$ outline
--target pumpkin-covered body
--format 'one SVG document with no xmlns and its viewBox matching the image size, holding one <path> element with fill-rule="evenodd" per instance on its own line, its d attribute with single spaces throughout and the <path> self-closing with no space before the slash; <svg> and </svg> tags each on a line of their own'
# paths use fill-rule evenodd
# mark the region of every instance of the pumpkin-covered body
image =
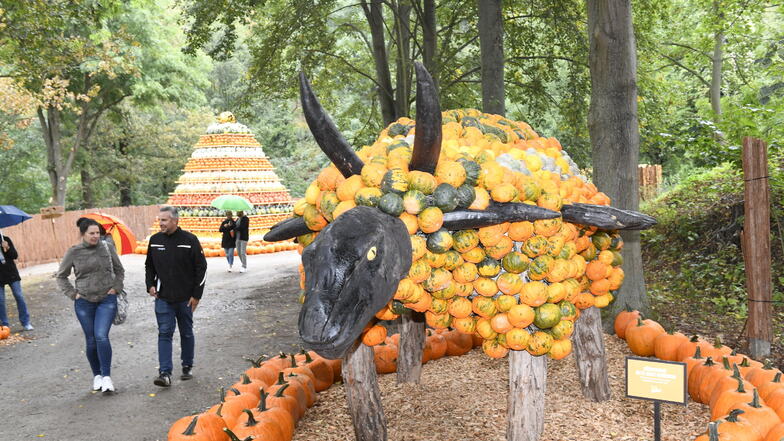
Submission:
<svg viewBox="0 0 784 441">
<path fill-rule="evenodd" d="M 375 142 L 355 152 L 363 164 L 361 172 L 347 179 L 332 164 L 309 186 L 307 199 L 315 201 L 297 209 L 313 232 L 299 237 L 300 249 L 311 244 L 320 230 L 343 214 L 339 200 L 376 208 L 405 222 L 412 244 L 411 268 L 388 305 L 376 317 L 393 318 L 404 308 L 426 313 L 427 324 L 434 328 L 453 327 L 461 332 L 479 333 L 487 341 L 483 348 L 490 357 L 502 357 L 510 350 L 526 350 L 537 356 L 548 354 L 557 359 L 565 357 L 572 348 L 569 339 L 581 309 L 607 306 L 624 279 L 619 252 L 623 245 L 618 233 L 566 222 L 561 218 L 505 223 L 474 229 L 450 230 L 443 226 L 446 213 L 459 209 L 484 210 L 494 204 L 523 203 L 558 211 L 566 204 L 582 203 L 609 206 L 609 199 L 583 176 L 555 138 L 542 138 L 526 124 L 471 109 L 443 112 L 440 157 L 433 173 L 410 169 L 416 122 L 403 117 L 382 131 Z M 303 287 L 307 273 L 302 269 Z"/>
</svg>

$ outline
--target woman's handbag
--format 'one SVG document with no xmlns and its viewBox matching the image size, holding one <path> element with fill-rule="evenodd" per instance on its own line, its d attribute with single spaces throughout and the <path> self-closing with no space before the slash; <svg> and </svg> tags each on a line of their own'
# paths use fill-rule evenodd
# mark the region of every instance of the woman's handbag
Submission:
<svg viewBox="0 0 784 441">
<path fill-rule="evenodd" d="M 117 308 L 117 312 L 113 320 L 113 325 L 118 325 L 122 324 L 126 321 L 129 305 L 127 298 L 127 294 L 124 289 L 120 291 L 120 292 L 116 294 Z M 114 278 L 114 271 L 113 264 L 111 256 L 111 252 L 105 242 L 101 241 L 103 246 L 107 251 L 109 255 L 110 270 Z"/>
</svg>

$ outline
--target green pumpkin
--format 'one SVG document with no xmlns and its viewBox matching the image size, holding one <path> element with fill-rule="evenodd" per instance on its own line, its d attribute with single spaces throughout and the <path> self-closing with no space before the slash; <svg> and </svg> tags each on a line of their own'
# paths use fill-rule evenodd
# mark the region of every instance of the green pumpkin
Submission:
<svg viewBox="0 0 784 441">
<path fill-rule="evenodd" d="M 577 315 L 577 309 L 574 304 L 566 300 L 562 300 L 558 304 L 561 314 L 562 320 L 574 320 Z"/>
<path fill-rule="evenodd" d="M 601 231 L 597 231 L 591 238 L 593 244 L 599 251 L 603 250 L 607 250 L 610 246 L 612 242 L 611 238 L 608 233 Z"/>
<path fill-rule="evenodd" d="M 523 254 L 519 252 L 513 251 L 503 257 L 502 261 L 502 265 L 505 271 L 510 273 L 519 274 L 523 272 L 528 269 L 529 263 L 529 259 Z"/>
<path fill-rule="evenodd" d="M 404 210 L 403 199 L 399 195 L 390 192 L 383 195 L 380 199 L 378 203 L 378 207 L 384 212 L 388 214 L 396 217 L 400 215 Z"/>
<path fill-rule="evenodd" d="M 431 293 L 432 297 L 438 299 L 447 300 L 452 298 L 456 295 L 457 291 L 457 285 L 454 281 L 450 281 L 449 285 L 445 288 L 440 290 L 435 291 Z M 441 312 L 446 312 L 445 310 Z"/>
<path fill-rule="evenodd" d="M 332 213 L 340 202 L 340 201 L 334 191 L 329 191 L 327 192 L 321 192 L 317 202 L 319 210 L 324 217 L 328 222 L 333 222 L 333 217 Z"/>
<path fill-rule="evenodd" d="M 404 313 L 409 309 L 405 307 L 403 303 L 398 300 L 393 300 L 391 310 L 394 314 L 398 314 L 399 315 Z"/>
<path fill-rule="evenodd" d="M 405 170 L 397 168 L 387 171 L 382 179 L 381 186 L 381 190 L 385 193 L 393 192 L 401 195 L 408 190 L 408 182 Z"/>
<path fill-rule="evenodd" d="M 480 123 L 479 127 L 481 131 L 485 134 L 491 134 L 495 136 L 503 143 L 508 143 L 506 132 L 499 128 L 494 126 Z"/>
<path fill-rule="evenodd" d="M 407 213 L 415 215 L 418 214 L 427 207 L 427 202 L 425 194 L 418 190 L 410 190 L 403 194 L 402 200 L 404 209 Z"/>
<path fill-rule="evenodd" d="M 453 239 L 450 233 L 446 230 L 442 228 L 442 229 L 428 235 L 427 242 L 427 248 L 433 253 L 437 254 L 441 254 L 445 253 L 452 248 L 453 244 Z"/>
<path fill-rule="evenodd" d="M 541 329 L 548 329 L 558 324 L 561 320 L 561 312 L 558 305 L 550 303 L 545 303 L 538 307 L 534 308 L 535 312 L 534 325 Z"/>
<path fill-rule="evenodd" d="M 461 253 L 471 250 L 479 244 L 479 237 L 477 231 L 472 229 L 462 230 L 453 233 L 453 237 L 454 243 L 453 245 L 454 249 Z"/>
<path fill-rule="evenodd" d="M 562 319 L 556 324 L 546 331 L 556 340 L 560 340 L 571 336 L 574 330 L 574 323 L 571 321 Z"/>
<path fill-rule="evenodd" d="M 447 183 L 443 183 L 437 186 L 433 194 L 435 206 L 441 209 L 444 213 L 452 211 L 457 207 L 458 201 L 458 194 L 456 188 Z"/>
<path fill-rule="evenodd" d="M 453 249 L 449 249 L 446 253 L 446 257 L 445 262 L 443 268 L 447 270 L 452 271 L 464 262 L 460 253 Z M 453 248 L 454 246 L 454 236 L 453 238 Z"/>
<path fill-rule="evenodd" d="M 613 251 L 620 251 L 622 247 L 624 242 L 620 235 L 621 234 L 616 233 L 611 236 L 611 243 L 609 249 Z"/>
<path fill-rule="evenodd" d="M 436 187 L 437 182 L 434 176 L 428 173 L 416 171 L 409 172 L 408 179 L 409 189 L 418 190 L 422 192 L 423 194 L 428 195 L 432 194 Z"/>
<path fill-rule="evenodd" d="M 465 209 L 469 207 L 475 200 L 476 194 L 474 187 L 466 184 L 464 184 L 457 188 L 457 208 Z"/>
<path fill-rule="evenodd" d="M 533 280 L 541 280 L 545 278 L 552 268 L 555 262 L 553 258 L 549 256 L 539 256 L 531 261 L 529 265 L 528 271 L 529 277 Z"/>
<path fill-rule="evenodd" d="M 527 180 L 522 186 L 522 190 L 518 195 L 519 200 L 536 201 L 540 198 L 542 193 L 542 189 L 532 180 Z"/>
<path fill-rule="evenodd" d="M 383 194 L 379 188 L 371 187 L 365 187 L 358 190 L 355 195 L 355 203 L 359 206 L 369 206 L 373 207 L 377 206 Z"/>
<path fill-rule="evenodd" d="M 623 257 L 621 253 L 617 251 L 612 251 L 613 255 L 613 260 L 611 264 L 613 266 L 619 266 L 623 265 L 623 261 L 624 263 Z"/>
<path fill-rule="evenodd" d="M 415 126 L 411 125 L 406 125 L 398 123 L 394 123 L 390 125 L 387 133 L 391 137 L 402 135 L 403 136 L 407 136 L 409 131 Z"/>
<path fill-rule="evenodd" d="M 484 277 L 493 277 L 500 273 L 501 267 L 498 261 L 492 258 L 486 257 L 483 261 L 478 264 L 477 267 L 479 274 Z"/>
<path fill-rule="evenodd" d="M 466 172 L 466 177 L 464 185 L 476 186 L 481 171 L 481 167 L 478 163 L 471 160 L 461 158 L 457 160 L 462 165 Z"/>
</svg>

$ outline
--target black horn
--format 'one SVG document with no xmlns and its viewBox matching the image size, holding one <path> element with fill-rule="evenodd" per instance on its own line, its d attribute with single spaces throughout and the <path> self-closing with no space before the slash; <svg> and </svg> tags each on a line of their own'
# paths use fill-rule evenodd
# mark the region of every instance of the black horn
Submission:
<svg viewBox="0 0 784 441">
<path fill-rule="evenodd" d="M 608 230 L 641 230 L 648 229 L 657 223 L 656 219 L 650 216 L 635 211 L 619 209 L 609 206 L 576 203 L 563 205 L 561 212 L 565 221 L 582 225 L 595 226 L 601 229 Z"/>
<path fill-rule="evenodd" d="M 304 72 L 300 72 L 300 93 L 303 110 L 307 123 L 316 141 L 322 150 L 342 174 L 346 178 L 356 174 L 360 174 L 364 163 L 356 154 L 353 148 L 344 138 L 326 112 L 313 92 Z"/>
<path fill-rule="evenodd" d="M 521 203 L 498 203 L 490 205 L 486 210 L 471 210 L 465 209 L 444 213 L 444 217 L 443 227 L 449 230 L 459 230 L 473 228 L 479 228 L 509 222 L 531 221 L 556 218 L 562 215 L 558 212 L 537 206 Z"/>
<path fill-rule="evenodd" d="M 302 217 L 294 217 L 280 222 L 272 227 L 264 236 L 262 240 L 269 242 L 275 242 L 289 239 L 313 232 L 306 225 Z"/>
<path fill-rule="evenodd" d="M 416 104 L 416 129 L 410 169 L 433 173 L 437 165 L 440 153 L 442 137 L 442 116 L 437 91 L 431 76 L 421 63 L 415 61 L 415 66 L 417 81 Z"/>
</svg>

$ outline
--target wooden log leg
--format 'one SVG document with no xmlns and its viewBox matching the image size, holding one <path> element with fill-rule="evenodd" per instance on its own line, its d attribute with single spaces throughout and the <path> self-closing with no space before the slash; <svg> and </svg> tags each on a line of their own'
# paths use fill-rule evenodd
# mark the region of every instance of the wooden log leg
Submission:
<svg viewBox="0 0 784 441">
<path fill-rule="evenodd" d="M 509 382 L 507 441 L 538 441 L 543 431 L 544 423 L 544 413 L 547 370 L 547 358 L 543 356 L 539 357 L 532 356 L 526 351 L 509 351 Z"/>
<path fill-rule="evenodd" d="M 412 383 L 419 384 L 421 377 L 423 351 L 425 340 L 425 318 L 423 313 L 408 310 L 401 315 L 400 338 L 398 351 L 397 370 L 397 384 Z"/>
<path fill-rule="evenodd" d="M 363 344 L 358 340 L 345 356 L 342 365 L 342 373 L 347 402 L 354 427 L 356 441 L 387 441 L 386 421 L 380 397 L 375 366 L 373 349 Z"/>
<path fill-rule="evenodd" d="M 604 345 L 600 312 L 595 306 L 582 311 L 575 325 L 575 330 L 572 337 L 575 357 L 583 394 L 586 398 L 596 402 L 608 400 L 611 394 L 607 371 L 607 365 Z"/>
</svg>

